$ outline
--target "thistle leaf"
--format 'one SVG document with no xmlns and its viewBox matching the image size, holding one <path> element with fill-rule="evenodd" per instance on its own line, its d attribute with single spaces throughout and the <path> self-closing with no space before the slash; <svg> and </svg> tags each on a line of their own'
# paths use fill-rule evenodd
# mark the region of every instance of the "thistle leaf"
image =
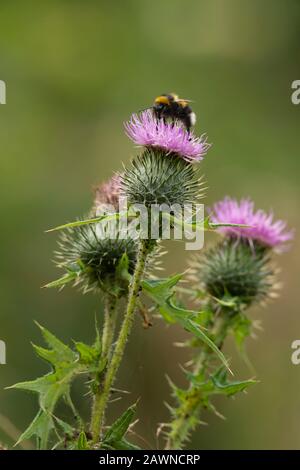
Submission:
<svg viewBox="0 0 300 470">
<path fill-rule="evenodd" d="M 57 288 L 62 287 L 69 283 L 74 281 L 79 275 L 81 273 L 73 271 L 67 273 L 61 277 L 55 280 L 50 282 L 43 286 L 43 288 Z"/>
<path fill-rule="evenodd" d="M 61 429 L 65 435 L 69 437 L 70 439 L 74 437 L 76 431 L 75 428 L 66 422 L 62 420 L 55 416 L 53 416 L 53 417 L 55 421 Z"/>
<path fill-rule="evenodd" d="M 242 313 L 239 313 L 239 314 L 235 316 L 233 326 L 232 324 L 232 329 L 235 340 L 235 341 L 240 352 L 244 353 L 244 344 L 246 339 L 251 333 L 252 322 L 251 321 L 247 316 Z"/>
<path fill-rule="evenodd" d="M 43 337 L 48 346 L 55 351 L 55 357 L 54 362 L 51 363 L 55 366 L 59 362 L 71 362 L 75 361 L 77 356 L 75 352 L 73 352 L 71 348 L 65 344 L 54 335 L 48 330 L 42 326 L 37 322 L 35 322 L 41 331 Z"/>
<path fill-rule="evenodd" d="M 79 361 L 83 364 L 91 365 L 96 364 L 97 364 L 101 355 L 101 347 L 100 349 L 98 345 L 93 345 L 91 346 L 86 344 L 82 342 L 75 342 L 75 346 L 80 356 Z"/>
<path fill-rule="evenodd" d="M 28 427 L 22 434 L 19 438 L 15 445 L 16 447 L 21 442 L 36 436 L 38 441 L 38 449 L 46 449 L 47 445 L 48 436 L 51 430 L 54 429 L 54 425 L 53 421 L 52 416 L 45 412 L 40 410 L 34 419 Z"/>
<path fill-rule="evenodd" d="M 87 438 L 85 432 L 82 431 L 79 436 L 78 438 L 77 445 L 77 449 L 80 450 L 89 450 L 90 448 L 88 444 Z"/>
<path fill-rule="evenodd" d="M 225 369 L 221 368 L 213 375 L 211 377 L 212 382 L 214 386 L 214 393 L 219 393 L 223 394 L 227 396 L 232 396 L 240 392 L 244 391 L 250 386 L 258 382 L 253 379 L 242 381 L 235 381 L 229 382 L 227 379 L 227 373 Z"/>
<path fill-rule="evenodd" d="M 67 284 L 76 280 L 82 274 L 88 269 L 82 262 L 79 258 L 73 265 L 67 265 L 69 266 L 62 265 L 59 267 L 64 267 L 67 271 L 68 272 L 58 279 L 44 285 L 43 288 L 54 288 L 63 287 Z"/>
<path fill-rule="evenodd" d="M 86 219 L 84 220 L 78 220 L 58 226 L 54 228 L 46 230 L 46 232 L 51 232 L 56 231 L 63 230 L 76 227 L 98 223 L 105 221 L 107 222 L 112 220 L 116 220 L 125 215 L 129 212 L 125 212 L 123 213 L 106 214 L 98 217 Z"/>
<path fill-rule="evenodd" d="M 182 273 L 165 279 L 157 280 L 145 280 L 141 283 L 144 290 L 150 297 L 158 305 L 160 312 L 165 319 L 169 319 L 170 322 L 176 322 L 182 325 L 184 329 L 185 329 L 191 333 L 203 342 L 210 348 L 213 350 L 220 360 L 231 373 L 227 360 L 224 355 L 213 342 L 204 332 L 200 325 L 196 322 L 198 318 L 198 312 L 182 308 L 175 305 L 173 301 L 174 293 L 174 288 L 182 277 Z"/>
<path fill-rule="evenodd" d="M 166 212 L 163 212 L 163 218 L 169 221 L 174 225 L 178 225 L 191 231 L 191 232 L 200 231 L 214 231 L 219 228 L 226 227 L 233 227 L 250 228 L 251 226 L 244 224 L 226 223 L 214 223 L 210 222 L 210 217 L 206 217 L 206 218 L 199 222 L 190 222 L 186 221 L 181 218 L 178 218 Z"/>
<path fill-rule="evenodd" d="M 70 392 L 71 382 L 76 374 L 84 370 L 84 366 L 78 361 L 78 355 L 46 329 L 38 325 L 46 342 L 51 349 L 47 349 L 34 345 L 34 349 L 39 356 L 50 364 L 52 369 L 50 373 L 31 381 L 21 382 L 7 388 L 20 389 L 30 391 L 38 394 L 39 399 L 40 411 L 20 438 L 18 442 L 36 435 L 41 442 L 41 447 L 46 448 L 49 432 L 54 428 L 53 415 L 57 403 L 60 398 L 65 398 L 67 403 L 71 403 L 70 396 Z"/>
<path fill-rule="evenodd" d="M 137 450 L 138 447 L 128 442 L 125 437 L 130 425 L 133 421 L 134 417 L 136 413 L 136 403 L 127 409 L 111 426 L 106 433 L 102 442 L 101 447 L 103 448 L 119 450 Z"/>
<path fill-rule="evenodd" d="M 116 274 L 120 279 L 124 279 L 125 280 L 130 281 L 131 277 L 131 276 L 129 273 L 130 266 L 128 254 L 125 251 L 124 253 L 119 261 L 117 266 L 116 269 Z"/>
</svg>

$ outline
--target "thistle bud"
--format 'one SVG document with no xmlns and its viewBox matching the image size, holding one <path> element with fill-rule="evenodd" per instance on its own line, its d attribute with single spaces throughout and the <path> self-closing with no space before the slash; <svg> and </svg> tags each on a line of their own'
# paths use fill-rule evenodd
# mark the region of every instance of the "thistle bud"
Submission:
<svg viewBox="0 0 300 470">
<path fill-rule="evenodd" d="M 248 244 L 245 240 L 234 240 L 231 238 L 224 240 L 215 247 L 211 249 L 199 258 L 193 264 L 193 277 L 214 299 L 219 300 L 234 299 L 235 303 L 240 308 L 249 306 L 255 302 L 261 301 L 265 299 L 269 296 L 274 285 L 274 269 L 270 263 L 270 256 L 269 252 L 260 248 L 256 249 Z"/>
<path fill-rule="evenodd" d="M 91 291 L 101 291 L 120 296 L 127 294 L 129 280 L 129 276 L 133 273 L 137 255 L 137 242 L 130 238 L 122 238 L 117 232 L 113 238 L 107 231 L 110 227 L 103 224 L 82 226 L 70 229 L 62 233 L 59 243 L 60 250 L 56 254 L 56 260 L 58 266 L 65 269 L 70 275 L 75 284 L 80 286 L 84 292 Z"/>
<path fill-rule="evenodd" d="M 195 202 L 201 195 L 201 182 L 194 169 L 192 164 L 187 162 L 177 155 L 173 154 L 167 156 L 161 149 L 148 148 L 142 154 L 134 159 L 130 167 L 126 168 L 121 178 L 121 186 L 124 193 L 127 197 L 130 204 L 144 204 L 147 208 L 154 204 L 166 204 L 170 206 L 176 204 L 183 205 Z"/>
</svg>

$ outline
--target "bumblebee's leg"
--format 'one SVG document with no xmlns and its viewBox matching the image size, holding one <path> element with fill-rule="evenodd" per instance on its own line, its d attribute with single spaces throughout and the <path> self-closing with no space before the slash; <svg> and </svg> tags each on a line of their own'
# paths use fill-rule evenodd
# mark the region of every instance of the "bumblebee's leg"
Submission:
<svg viewBox="0 0 300 470">
<path fill-rule="evenodd" d="M 192 124 L 191 126 L 191 121 L 189 116 L 186 116 L 184 120 L 184 124 L 186 128 L 187 133 L 190 135 Z M 189 137 L 189 140 L 191 140 L 191 137 Z"/>
<path fill-rule="evenodd" d="M 155 113 L 156 121 L 157 122 L 156 125 L 156 130 L 158 130 L 158 122 L 161 118 L 162 116 L 161 111 L 157 111 L 156 109 Z"/>
<path fill-rule="evenodd" d="M 155 113 L 157 120 L 160 120 L 161 118 L 161 111 L 155 111 Z"/>
</svg>

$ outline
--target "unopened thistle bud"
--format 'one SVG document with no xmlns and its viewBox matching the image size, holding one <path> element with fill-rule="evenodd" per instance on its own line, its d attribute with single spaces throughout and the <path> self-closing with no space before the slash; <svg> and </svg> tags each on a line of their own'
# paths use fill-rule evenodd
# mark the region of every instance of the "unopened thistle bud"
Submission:
<svg viewBox="0 0 300 470">
<path fill-rule="evenodd" d="M 84 292 L 92 290 L 105 292 L 119 296 L 126 295 L 131 274 L 133 273 L 137 256 L 137 242 L 126 233 L 121 233 L 120 228 L 116 220 L 112 220 L 107 222 L 103 221 L 95 225 L 86 225 L 70 228 L 62 233 L 59 242 L 59 249 L 56 253 L 56 262 L 58 266 L 66 270 L 66 274 L 59 281 L 49 284 L 49 286 L 63 286 L 68 283 L 73 282 L 81 287 Z M 120 175 L 115 175 L 108 181 L 98 186 L 95 191 L 95 199 L 92 211 L 92 216 L 108 212 L 115 213 L 118 209 L 120 193 Z"/>
<path fill-rule="evenodd" d="M 176 155 L 165 155 L 162 150 L 149 148 L 133 160 L 131 166 L 125 169 L 121 179 L 122 188 L 128 199 L 129 204 L 144 204 L 147 208 L 154 204 L 160 205 L 165 204 L 171 206 L 177 204 L 181 206 L 185 204 L 195 203 L 201 195 L 201 189 L 202 183 L 196 173 L 191 163 L 188 163 Z"/>
<path fill-rule="evenodd" d="M 74 280 L 75 284 L 80 286 L 84 292 L 93 290 L 106 292 L 118 296 L 126 295 L 129 281 L 128 277 L 133 273 L 136 261 L 137 253 L 137 242 L 130 238 L 121 238 L 117 232 L 113 238 L 106 230 L 110 230 L 110 224 L 107 225 L 99 224 L 97 225 L 88 225 L 69 229 L 62 233 L 59 243 L 60 250 L 56 254 L 56 258 L 58 266 L 65 269 L 70 275 L 74 274 Z"/>
<path fill-rule="evenodd" d="M 249 306 L 255 302 L 263 301 L 269 296 L 274 286 L 274 269 L 270 263 L 270 255 L 266 252 L 254 249 L 244 240 L 234 240 L 229 238 L 224 240 L 193 262 L 193 279 L 197 281 L 198 285 L 203 289 L 214 299 L 218 301 L 234 300 L 235 304 L 240 308 Z"/>
</svg>

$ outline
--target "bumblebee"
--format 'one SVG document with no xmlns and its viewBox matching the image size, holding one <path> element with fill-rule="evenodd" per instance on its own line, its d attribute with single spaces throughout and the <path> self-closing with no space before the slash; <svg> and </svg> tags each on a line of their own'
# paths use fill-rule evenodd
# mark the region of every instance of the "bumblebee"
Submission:
<svg viewBox="0 0 300 470">
<path fill-rule="evenodd" d="M 153 106 L 153 111 L 157 119 L 163 119 L 165 120 L 170 119 L 174 122 L 176 120 L 181 121 L 184 125 L 189 133 L 191 128 L 196 122 L 196 115 L 192 110 L 189 104 L 190 100 L 180 99 L 177 94 L 172 93 L 170 94 L 163 94 L 155 98 Z"/>
</svg>

